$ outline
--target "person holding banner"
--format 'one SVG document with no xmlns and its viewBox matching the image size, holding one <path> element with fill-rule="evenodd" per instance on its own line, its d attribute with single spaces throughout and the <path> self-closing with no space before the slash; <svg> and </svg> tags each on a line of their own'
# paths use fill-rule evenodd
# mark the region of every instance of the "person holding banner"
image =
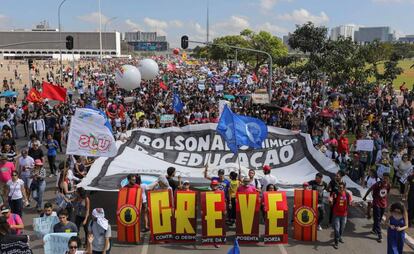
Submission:
<svg viewBox="0 0 414 254">
<path fill-rule="evenodd" d="M 323 179 L 323 175 L 321 173 L 317 173 L 314 180 L 309 181 L 308 183 L 310 186 L 312 190 L 317 190 L 318 192 L 318 231 L 322 231 L 322 227 L 321 225 L 323 221 L 325 213 L 324 204 L 324 193 L 327 189 L 328 187 L 327 183 L 322 180 Z"/>
<path fill-rule="evenodd" d="M 271 184 L 275 185 L 277 184 L 277 180 L 276 177 L 270 174 L 271 173 L 271 169 L 269 165 L 264 165 L 263 168 L 264 177 L 260 179 L 260 183 L 262 187 L 262 191 L 264 192 L 267 188 L 267 185 Z"/>
</svg>

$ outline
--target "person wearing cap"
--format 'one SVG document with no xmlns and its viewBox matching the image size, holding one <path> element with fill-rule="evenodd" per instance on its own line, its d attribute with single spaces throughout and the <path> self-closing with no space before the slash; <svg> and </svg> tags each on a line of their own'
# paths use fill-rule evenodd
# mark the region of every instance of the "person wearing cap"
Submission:
<svg viewBox="0 0 414 254">
<path fill-rule="evenodd" d="M 211 180 L 209 190 L 214 191 L 220 190 L 219 189 L 219 182 L 216 180 Z"/>
<path fill-rule="evenodd" d="M 218 183 L 217 189 L 224 191 L 227 204 L 229 204 L 230 201 L 229 196 L 230 181 L 225 178 L 225 173 L 224 169 L 219 169 L 218 172 L 218 176 L 216 177 L 217 176 L 212 177 L 208 176 L 208 165 L 206 165 L 204 173 L 205 180 L 206 179 L 211 181 L 216 180 Z"/>
<path fill-rule="evenodd" d="M 24 228 L 24 225 L 22 219 L 18 214 L 12 213 L 12 212 L 9 206 L 3 205 L 1 208 L 1 212 L 2 216 L 6 218 L 12 232 L 13 233 L 19 236 Z"/>
<path fill-rule="evenodd" d="M 264 165 L 263 167 L 263 171 L 264 175 L 260 180 L 260 181 L 262 188 L 262 192 L 266 191 L 267 185 L 272 184 L 276 186 L 277 182 L 277 180 L 275 176 L 271 175 L 271 169 L 269 165 Z"/>
<path fill-rule="evenodd" d="M 249 193 L 253 193 L 257 192 L 257 190 L 255 186 L 251 184 L 251 178 L 249 177 L 244 177 L 241 185 L 238 187 L 237 192 Z"/>
<path fill-rule="evenodd" d="M 46 175 L 46 171 L 44 167 L 43 168 L 43 163 L 40 159 L 36 159 L 38 160 L 35 160 L 35 168 L 33 169 L 31 179 L 32 177 L 32 182 L 30 188 L 31 189 L 33 198 L 36 202 L 36 207 L 39 213 L 42 210 L 43 196 L 46 187 L 46 183 L 45 179 Z"/>
<path fill-rule="evenodd" d="M 31 177 L 31 172 L 34 167 L 34 162 L 33 158 L 28 155 L 28 152 L 26 148 L 21 151 L 21 155 L 18 160 L 18 169 L 20 176 L 24 183 L 25 191 L 27 199 L 28 201 L 30 198 L 30 193 L 31 195 L 30 189 L 30 185 L 32 181 Z M 28 202 L 24 205 L 28 206 L 30 202 Z"/>
<path fill-rule="evenodd" d="M 8 159 L 6 155 L 1 154 L 0 157 L 0 189 L 3 200 L 6 200 L 7 194 L 6 196 L 7 186 L 7 182 L 12 179 L 12 174 L 15 170 L 15 166 L 14 163 L 8 161 Z"/>
</svg>

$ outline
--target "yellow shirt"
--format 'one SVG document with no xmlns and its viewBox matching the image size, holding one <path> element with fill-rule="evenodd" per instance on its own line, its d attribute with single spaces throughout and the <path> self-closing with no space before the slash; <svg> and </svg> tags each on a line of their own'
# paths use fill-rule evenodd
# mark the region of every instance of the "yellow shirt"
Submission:
<svg viewBox="0 0 414 254">
<path fill-rule="evenodd" d="M 238 188 L 240 184 L 239 180 L 230 180 L 230 185 L 229 192 L 230 198 L 234 198 L 236 197 L 236 193 Z"/>
</svg>

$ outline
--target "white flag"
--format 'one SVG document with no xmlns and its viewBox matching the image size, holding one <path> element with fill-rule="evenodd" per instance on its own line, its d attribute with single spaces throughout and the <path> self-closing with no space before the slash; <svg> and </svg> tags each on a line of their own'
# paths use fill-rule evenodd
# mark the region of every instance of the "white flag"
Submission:
<svg viewBox="0 0 414 254">
<path fill-rule="evenodd" d="M 117 150 L 114 137 L 109 127 L 106 116 L 99 111 L 93 109 L 83 108 L 78 108 L 72 118 L 69 131 L 68 144 L 66 153 L 69 154 L 84 156 L 105 157 L 112 157 L 117 154 Z"/>
</svg>

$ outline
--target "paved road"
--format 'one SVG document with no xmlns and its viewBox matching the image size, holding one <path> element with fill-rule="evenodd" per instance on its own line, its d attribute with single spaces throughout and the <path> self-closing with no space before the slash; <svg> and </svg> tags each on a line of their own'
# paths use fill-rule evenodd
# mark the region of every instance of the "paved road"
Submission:
<svg viewBox="0 0 414 254">
<path fill-rule="evenodd" d="M 266 246 L 262 244 L 247 246 L 241 246 L 241 253 L 260 254 L 268 253 L 277 254 L 327 253 L 350 254 L 354 253 L 361 254 L 380 254 L 386 252 L 386 240 L 382 243 L 377 243 L 374 236 L 369 233 L 372 224 L 368 220 L 364 218 L 363 213 L 359 208 L 352 208 L 346 228 L 344 239 L 345 243 L 340 245 L 338 250 L 335 250 L 332 245 L 333 232 L 331 228 L 318 232 L 318 241 L 313 243 L 298 242 L 290 238 L 287 245 Z M 144 242 L 138 245 L 123 245 L 115 242 L 111 252 L 116 254 L 120 253 L 125 254 L 157 254 L 180 253 L 198 253 L 202 254 L 206 253 L 227 253 L 228 248 L 231 246 L 234 234 L 234 229 L 230 229 L 227 234 L 228 238 L 228 244 L 217 249 L 213 247 L 203 246 L 199 244 L 194 245 L 190 244 L 157 244 L 159 245 L 148 244 L 149 233 L 147 233 L 143 236 Z M 25 208 L 23 217 L 25 225 L 25 233 L 31 235 L 31 246 L 35 254 L 43 253 L 43 244 L 41 239 L 36 239 L 32 231 L 32 219 L 39 216 L 33 207 L 34 201 L 31 208 Z M 44 200 L 54 203 L 55 199 L 55 189 L 56 177 L 46 178 L 47 186 Z M 27 143 L 26 139 L 18 139 L 18 147 L 24 147 Z M 95 198 L 102 202 L 101 195 L 92 194 L 91 198 Z M 413 251 L 406 245 L 404 253 L 413 253 Z M 113 238 L 116 239 L 116 225 L 113 226 Z M 260 232 L 264 232 L 263 225 Z M 58 157 L 62 160 L 62 154 Z M 115 220 L 110 223 L 115 224 Z M 83 231 L 80 236 L 83 237 Z M 19 133 L 23 133 L 21 129 Z M 117 204 L 113 203 L 113 207 Z"/>
</svg>

